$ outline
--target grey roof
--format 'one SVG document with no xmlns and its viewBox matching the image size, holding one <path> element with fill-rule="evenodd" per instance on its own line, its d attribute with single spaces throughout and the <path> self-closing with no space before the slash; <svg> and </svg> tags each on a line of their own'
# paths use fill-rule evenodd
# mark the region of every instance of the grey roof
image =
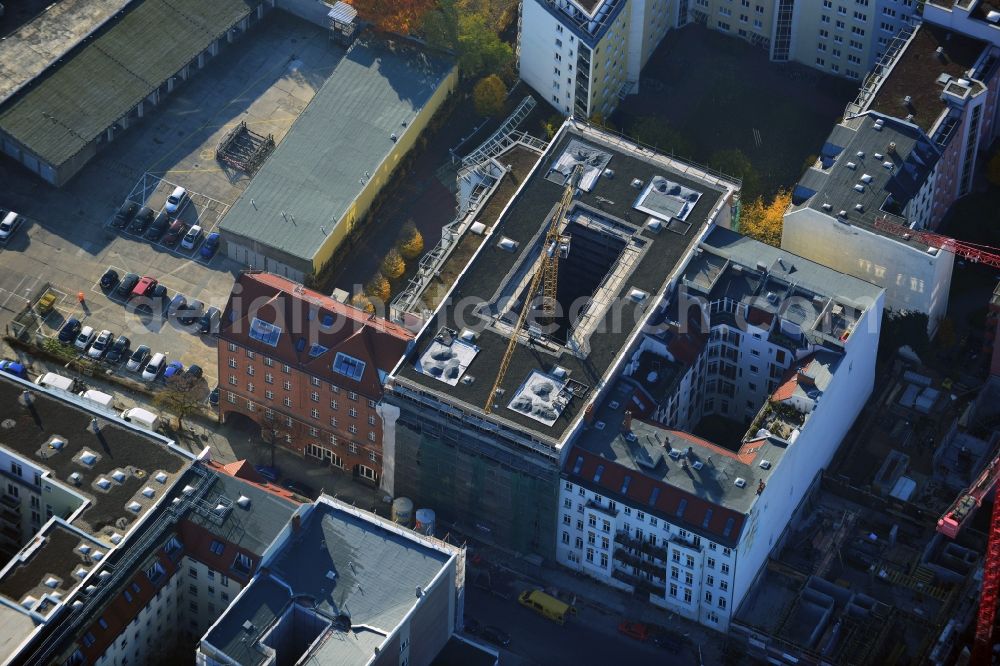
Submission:
<svg viewBox="0 0 1000 666">
<path fill-rule="evenodd" d="M 205 493 L 204 502 L 209 507 L 217 506 L 219 502 L 235 504 L 242 495 L 250 499 L 250 506 L 246 509 L 236 505 L 225 516 L 224 520 L 210 519 L 200 512 L 189 512 L 188 520 L 225 539 L 231 543 L 254 553 L 261 554 L 269 547 L 288 522 L 299 503 L 279 496 L 253 484 L 224 473 L 215 473 L 212 487 Z"/>
<path fill-rule="evenodd" d="M 222 221 L 221 229 L 309 261 L 338 224 L 365 186 L 366 174 L 373 174 L 394 148 L 393 133 L 398 137 L 417 130 L 409 126 L 454 67 L 451 63 L 415 48 L 389 47 L 377 41 L 358 42 L 348 51 Z"/>
<path fill-rule="evenodd" d="M 528 180 L 522 186 L 446 299 L 394 375 L 399 385 L 413 384 L 473 412 L 482 412 L 510 337 L 486 325 L 492 317 L 479 314 L 469 302 L 495 304 L 503 300 L 513 278 L 521 275 L 539 253 L 542 232 L 564 189 L 561 183 L 550 180 L 549 170 L 572 140 L 580 140 L 610 153 L 613 177 L 601 176 L 590 192 L 578 190 L 574 199 L 575 210 L 600 217 L 617 225 L 618 230 L 643 246 L 616 291 L 607 297 L 615 301 L 621 320 L 617 321 L 614 307 L 602 314 L 585 348 L 577 354 L 552 340 L 517 346 L 501 387 L 506 397 L 490 418 L 503 420 L 550 446 L 559 442 L 586 400 L 572 398 L 551 427 L 511 409 L 506 404 L 533 370 L 548 372 L 558 365 L 568 370 L 569 378 L 592 390 L 608 380 L 614 361 L 644 318 L 657 293 L 661 292 L 678 263 L 693 247 L 716 206 L 726 196 L 722 185 L 704 180 L 693 170 L 682 176 L 674 161 L 669 168 L 664 162 L 599 136 L 597 132 L 566 125 L 564 133 L 553 142 Z M 451 386 L 419 371 L 414 365 L 431 345 L 441 326 L 460 331 L 469 325 L 482 329 L 474 343 L 480 349 L 465 372 L 476 380 Z M 633 178 L 648 184 L 654 176 L 665 176 L 680 185 L 703 193 L 682 225 L 655 233 L 644 227 L 648 216 L 632 208 L 642 191 L 632 185 Z M 560 263 L 560 287 L 575 288 L 574 283 L 582 280 L 599 281 L 603 276 L 596 270 L 591 274 L 568 274 L 568 260 Z M 502 236 L 520 243 L 516 252 L 507 252 L 496 245 Z M 651 294 L 642 305 L 627 297 L 633 287 Z"/>
<path fill-rule="evenodd" d="M 824 145 L 818 166 L 809 168 L 792 191 L 792 202 L 794 207 L 808 207 L 833 217 L 845 210 L 843 218 L 848 223 L 862 226 L 877 233 L 874 223 L 877 218 L 887 216 L 898 223 L 904 223 L 903 210 L 927 179 L 940 157 L 940 151 L 921 129 L 914 125 L 876 113 L 870 112 L 836 126 Z M 874 125 L 879 119 L 883 124 L 880 130 Z M 863 183 L 864 176 L 870 176 L 870 182 Z M 858 191 L 855 186 L 863 186 L 863 191 Z M 887 162 L 892 164 L 891 168 L 884 166 Z M 860 211 L 855 207 L 859 204 L 863 207 Z M 831 209 L 823 209 L 826 203 Z"/>
<path fill-rule="evenodd" d="M 22 86 L 41 73 L 133 0 L 65 0 L 53 3 L 39 15 L 0 41 L 0 103 L 6 100 Z"/>
<path fill-rule="evenodd" d="M 374 654 L 374 648 L 381 644 L 417 602 L 416 588 L 429 586 L 452 556 L 444 550 L 437 550 L 344 510 L 321 498 L 304 521 L 298 534 L 292 536 L 275 558 L 232 605 L 203 640 L 241 665 L 261 664 L 266 658 L 259 641 L 293 603 L 302 604 L 331 625 L 324 630 L 335 634 L 314 650 L 308 663 L 345 665 L 367 663 Z M 296 661 L 301 655 L 279 655 L 279 661 Z M 351 629 L 337 619 L 343 615 L 349 616 Z"/>
<path fill-rule="evenodd" d="M 0 128 L 50 164 L 60 165 L 73 156 L 193 59 L 213 41 L 251 12 L 262 0 L 143 0 L 134 4 L 119 20 L 112 22 L 96 37 L 13 99 L 0 113 Z"/>
<path fill-rule="evenodd" d="M 727 229 L 716 227 L 706 238 L 701 246 L 713 254 L 740 265 L 753 268 L 760 264 L 766 265 L 770 274 L 794 283 L 800 287 L 842 303 L 857 305 L 867 305 L 873 302 L 884 289 L 878 286 L 795 255 L 785 250 L 765 244 Z M 774 282 L 763 285 L 774 287 Z"/>
<path fill-rule="evenodd" d="M 123 534 L 139 515 L 126 509 L 127 504 L 137 500 L 145 510 L 162 497 L 161 489 L 166 488 L 191 464 L 191 458 L 172 446 L 164 437 L 126 425 L 110 415 L 96 414 L 102 426 L 99 435 L 88 428 L 96 412 L 88 411 L 85 399 L 55 389 L 47 391 L 35 385 L 27 384 L 0 374 L 0 410 L 4 426 L 0 431 L 0 445 L 50 473 L 42 477 L 56 479 L 66 488 L 85 497 L 91 504 L 72 522 L 75 527 L 104 539 L 116 531 Z M 18 401 L 22 391 L 29 386 L 34 396 L 31 408 L 25 408 Z M 141 491 L 151 484 L 157 492 L 153 499 L 144 498 Z M 80 460 L 86 450 L 96 455 L 89 466 Z M 111 481 L 105 491 L 95 484 L 101 477 Z M 58 449 L 49 446 L 54 436 L 65 443 Z M 167 475 L 164 484 L 153 480 L 159 471 Z M 120 483 L 113 479 L 116 472 L 122 472 Z"/>
</svg>

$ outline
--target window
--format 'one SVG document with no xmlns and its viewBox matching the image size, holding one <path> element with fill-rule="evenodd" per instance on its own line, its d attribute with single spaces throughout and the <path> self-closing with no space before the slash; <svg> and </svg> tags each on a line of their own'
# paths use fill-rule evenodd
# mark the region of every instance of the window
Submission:
<svg viewBox="0 0 1000 666">
<path fill-rule="evenodd" d="M 291 398 L 287 396 L 283 398 L 283 404 L 287 407 L 291 407 L 292 403 Z"/>
<path fill-rule="evenodd" d="M 721 609 L 725 609 L 727 604 L 726 598 L 721 596 L 718 600 L 718 607 Z"/>
<path fill-rule="evenodd" d="M 230 368 L 237 368 L 237 362 L 235 358 L 231 358 L 228 360 L 228 364 Z"/>
<path fill-rule="evenodd" d="M 376 408 L 377 404 L 375 400 L 369 399 L 368 402 L 368 406 L 373 409 Z"/>
<path fill-rule="evenodd" d="M 705 600 L 707 603 L 711 603 L 713 599 L 713 596 L 711 591 L 706 591 L 705 594 Z"/>
<path fill-rule="evenodd" d="M 601 553 L 600 556 L 600 566 L 605 569 L 608 565 L 608 555 L 605 553 Z"/>
<path fill-rule="evenodd" d="M 159 562 L 154 562 L 150 567 L 146 569 L 145 573 L 150 582 L 155 584 L 165 573 L 165 570 Z M 103 622 L 103 617 L 100 621 Z M 106 622 L 105 627 L 106 629 Z"/>
<path fill-rule="evenodd" d="M 721 590 L 726 591 L 728 590 L 728 582 L 724 580 L 721 580 L 719 586 Z"/>
<path fill-rule="evenodd" d="M 290 367 L 287 365 L 282 364 L 282 371 L 285 373 L 289 373 L 290 371 Z"/>
<path fill-rule="evenodd" d="M 97 640 L 91 632 L 87 632 L 84 636 L 82 640 L 84 646 L 89 647 L 93 645 Z"/>
<path fill-rule="evenodd" d="M 371 414 L 368 418 L 368 421 L 369 425 L 374 426 L 375 424 L 375 416 Z"/>
<path fill-rule="evenodd" d="M 357 454 L 358 452 L 358 445 L 354 442 L 350 442 L 348 445 L 348 449 L 349 453 L 353 454 Z"/>
<path fill-rule="evenodd" d="M 692 599 L 692 592 L 690 588 L 686 588 L 684 594 L 684 599 L 685 603 L 690 603 Z"/>
<path fill-rule="evenodd" d="M 228 351 L 232 352 L 236 352 L 237 350 L 237 346 L 233 343 L 229 342 L 231 343 L 228 343 Z"/>
<path fill-rule="evenodd" d="M 99 626 L 103 629 L 108 629 L 108 624 L 102 616 L 98 621 Z"/>
<path fill-rule="evenodd" d="M 281 327 L 254 317 L 251 322 L 250 328 L 248 333 L 251 338 L 273 347 L 276 347 L 282 331 Z M 248 356 L 253 352 L 248 352 Z"/>
<path fill-rule="evenodd" d="M 570 536 L 568 532 L 564 531 L 562 533 L 562 543 L 568 545 L 570 542 Z"/>
<path fill-rule="evenodd" d="M 238 553 L 235 558 L 232 567 L 235 570 L 247 574 L 249 574 L 253 566 L 253 560 L 248 556 L 242 553 Z"/>
<path fill-rule="evenodd" d="M 217 540 L 213 540 L 210 546 L 211 552 L 216 555 L 221 555 L 223 552 L 225 547 L 223 542 Z"/>
<path fill-rule="evenodd" d="M 678 589 L 677 585 L 673 583 L 671 583 L 669 587 L 669 595 L 672 597 L 676 598 Z"/>
<path fill-rule="evenodd" d="M 269 384 L 273 384 L 274 382 L 272 373 L 266 373 L 265 376 L 265 383 Z"/>
<path fill-rule="evenodd" d="M 353 401 L 357 401 L 357 393 L 353 392 L 348 392 L 348 398 Z"/>
<path fill-rule="evenodd" d="M 313 408 L 310 413 L 312 418 L 317 419 L 318 419 L 320 415 L 318 409 Z"/>
<path fill-rule="evenodd" d="M 348 427 L 348 431 L 353 434 L 356 434 L 358 431 L 357 425 L 352 424 Z"/>
<path fill-rule="evenodd" d="M 369 454 L 369 459 L 373 462 L 377 462 L 377 453 L 374 451 L 370 451 Z"/>
<path fill-rule="evenodd" d="M 220 576 L 220 584 L 224 587 L 228 587 L 229 581 L 228 577 L 224 576 Z"/>
<path fill-rule="evenodd" d="M 715 559 L 710 557 L 711 558 L 707 558 L 707 564 L 708 568 L 713 569 L 715 568 L 715 563 L 716 565 Z"/>
<path fill-rule="evenodd" d="M 274 363 L 273 359 L 272 359 L 268 357 L 264 357 L 263 360 L 264 365 L 268 367 L 273 367 Z"/>
<path fill-rule="evenodd" d="M 730 569 L 728 564 L 722 564 L 721 567 L 721 572 L 724 574 L 728 574 Z"/>
<path fill-rule="evenodd" d="M 310 397 L 311 401 L 315 402 L 319 402 L 319 393 L 314 391 L 310 393 Z"/>
<path fill-rule="evenodd" d="M 198 576 L 197 570 L 192 567 L 188 569 L 188 573 L 189 577 L 196 580 Z"/>
<path fill-rule="evenodd" d="M 355 358 L 342 352 L 338 352 L 333 363 L 333 370 L 338 373 L 354 380 L 360 380 L 363 375 L 366 366 L 365 362 Z"/>
<path fill-rule="evenodd" d="M 349 416 L 353 418 L 356 418 L 358 413 L 356 408 L 352 406 L 349 410 Z"/>
<path fill-rule="evenodd" d="M 283 383 L 283 389 L 287 391 L 292 389 L 292 386 L 290 381 L 286 380 Z"/>
</svg>

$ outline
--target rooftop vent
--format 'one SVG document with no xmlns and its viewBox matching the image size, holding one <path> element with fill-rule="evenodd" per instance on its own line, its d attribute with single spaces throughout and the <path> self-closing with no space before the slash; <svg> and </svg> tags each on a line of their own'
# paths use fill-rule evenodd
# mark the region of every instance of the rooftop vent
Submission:
<svg viewBox="0 0 1000 666">
<path fill-rule="evenodd" d="M 873 157 L 877 160 L 882 160 L 884 157 L 883 153 L 877 152 L 873 154 Z"/>
<path fill-rule="evenodd" d="M 157 482 L 162 484 L 166 482 L 168 478 L 167 473 L 160 471 L 153 477 Z"/>
<path fill-rule="evenodd" d="M 54 588 L 58 587 L 60 581 L 54 577 L 49 577 L 43 582 L 47 587 Z"/>
<path fill-rule="evenodd" d="M 111 482 L 107 478 L 101 477 L 96 481 L 96 485 L 100 488 L 106 490 L 111 487 Z"/>
<path fill-rule="evenodd" d="M 633 188 L 640 189 L 642 188 L 644 184 L 642 180 L 638 178 L 634 178 L 631 182 L 631 185 Z"/>
<path fill-rule="evenodd" d="M 78 472 L 74 472 L 69 475 L 69 480 L 74 486 L 79 486 L 82 481 L 82 476 Z"/>
<path fill-rule="evenodd" d="M 822 203 L 822 208 L 827 211 L 833 210 L 832 209 L 832 205 L 829 203 Z"/>
<path fill-rule="evenodd" d="M 648 292 L 642 290 L 637 288 L 632 288 L 629 293 L 629 298 L 633 301 L 637 303 L 641 303 L 645 301 L 649 296 Z"/>
<path fill-rule="evenodd" d="M 57 451 L 62 449 L 66 445 L 66 441 L 64 439 L 57 437 L 52 437 L 48 443 L 48 447 Z"/>
<path fill-rule="evenodd" d="M 183 488 L 182 492 L 187 495 L 190 495 L 195 489 L 192 485 L 187 485 Z"/>
<path fill-rule="evenodd" d="M 248 509 L 251 504 L 251 499 L 244 495 L 241 495 L 236 502 L 239 507 L 243 509 Z"/>
<path fill-rule="evenodd" d="M 773 305 L 777 305 L 780 299 L 776 293 L 769 291 L 766 296 L 767 301 Z"/>
<path fill-rule="evenodd" d="M 653 217 L 649 217 L 647 220 L 645 225 L 647 229 L 651 231 L 652 233 L 657 234 L 662 230 L 664 226 L 664 222 L 657 218 Z"/>
<path fill-rule="evenodd" d="M 764 459 L 760 461 L 759 466 L 761 469 L 768 470 L 771 468 L 772 464 L 769 460 Z"/>
<path fill-rule="evenodd" d="M 556 366 L 551 370 L 551 374 L 556 377 L 561 379 L 565 379 L 569 374 L 566 368 L 560 366 Z"/>
<path fill-rule="evenodd" d="M 91 552 L 91 548 L 89 545 L 83 544 L 85 545 L 81 545 L 78 549 L 82 554 L 88 554 Z"/>
<path fill-rule="evenodd" d="M 471 375 L 465 374 L 459 381 L 465 385 L 471 385 L 475 381 L 475 377 Z"/>
<path fill-rule="evenodd" d="M 461 332 L 459 337 L 464 341 L 469 342 L 473 342 L 476 340 L 477 334 L 473 329 L 464 328 Z"/>
<path fill-rule="evenodd" d="M 889 161 L 884 161 L 883 164 L 884 168 L 889 169 L 887 170 L 892 170 L 894 166 L 893 162 Z"/>
<path fill-rule="evenodd" d="M 856 163 L 852 161 L 850 161 L 845 164 L 847 168 L 852 170 L 856 169 Z"/>
<path fill-rule="evenodd" d="M 391 133 L 393 134 L 390 134 L 390 140 L 394 142 L 398 141 L 398 137 L 395 133 Z"/>
<path fill-rule="evenodd" d="M 1000 11 L 994 10 L 990 10 L 987 14 L 986 19 L 988 22 L 996 24 L 1000 23 Z"/>
<path fill-rule="evenodd" d="M 913 101 L 912 97 L 910 95 L 906 95 L 903 99 L 903 104 L 908 108 L 912 107 Z"/>
<path fill-rule="evenodd" d="M 863 159 L 865 156 L 865 152 L 863 151 L 857 151 L 856 156 Z"/>
<path fill-rule="evenodd" d="M 103 552 L 99 551 L 95 551 L 92 555 L 92 559 L 95 561 L 99 562 L 103 557 L 104 556 Z"/>
<path fill-rule="evenodd" d="M 96 455 L 92 452 L 88 451 L 84 451 L 80 457 L 80 462 L 88 466 L 93 465 L 96 460 Z"/>
<path fill-rule="evenodd" d="M 606 168 L 603 173 L 606 178 L 611 179 L 614 177 L 615 173 L 612 169 L 608 168 Z"/>
<path fill-rule="evenodd" d="M 326 578 L 331 581 L 336 580 L 337 576 L 336 572 L 332 570 L 328 570 L 325 575 Z"/>
<path fill-rule="evenodd" d="M 155 493 L 154 489 L 148 486 L 143 489 L 142 493 L 145 497 L 150 498 L 154 497 Z"/>
<path fill-rule="evenodd" d="M 895 141 L 890 141 L 887 147 L 887 153 L 890 154 L 895 154 L 897 146 Z"/>
<path fill-rule="evenodd" d="M 692 467 L 696 470 L 701 470 L 704 465 L 703 461 L 698 460 L 700 461 L 695 461 L 692 465 Z"/>
<path fill-rule="evenodd" d="M 125 473 L 121 470 L 115 470 L 112 474 L 112 478 L 119 483 L 123 483 L 126 477 Z"/>
<path fill-rule="evenodd" d="M 504 236 L 502 236 L 498 242 L 497 245 L 499 248 L 508 252 L 515 252 L 518 246 L 518 242 L 514 240 Z"/>
<path fill-rule="evenodd" d="M 86 577 L 89 572 L 88 569 L 81 567 L 74 572 L 77 577 L 82 579 Z"/>
<path fill-rule="evenodd" d="M 734 483 L 737 487 L 742 488 L 746 487 L 747 483 L 746 479 L 745 479 L 741 477 L 737 477 Z"/>
<path fill-rule="evenodd" d="M 862 193 L 865 191 L 865 187 L 863 183 L 859 183 L 854 186 L 854 188 L 857 192 Z"/>
<path fill-rule="evenodd" d="M 676 460 L 680 459 L 682 452 L 680 449 L 671 448 L 668 454 L 671 459 Z"/>
<path fill-rule="evenodd" d="M 110 540 L 113 544 L 117 545 L 118 544 L 122 541 L 123 537 L 122 535 L 116 532 L 111 535 Z"/>
<path fill-rule="evenodd" d="M 137 513 L 142 510 L 142 505 L 136 501 L 132 501 L 127 507 L 131 512 Z"/>
<path fill-rule="evenodd" d="M 854 205 L 854 209 L 858 212 L 863 212 L 864 208 L 863 204 L 859 203 Z"/>
<path fill-rule="evenodd" d="M 606 428 L 606 422 L 604 421 L 595 421 L 594 426 L 595 430 L 602 431 Z"/>
<path fill-rule="evenodd" d="M 861 177 L 861 182 L 867 184 L 872 182 L 872 176 L 868 174 L 863 174 Z"/>
<path fill-rule="evenodd" d="M 36 598 L 30 595 L 28 595 L 23 599 L 21 603 L 22 607 L 30 610 L 34 607 L 37 602 Z"/>
<path fill-rule="evenodd" d="M 847 211 L 845 210 L 841 210 L 838 212 L 838 216 L 843 218 L 847 216 Z"/>
</svg>

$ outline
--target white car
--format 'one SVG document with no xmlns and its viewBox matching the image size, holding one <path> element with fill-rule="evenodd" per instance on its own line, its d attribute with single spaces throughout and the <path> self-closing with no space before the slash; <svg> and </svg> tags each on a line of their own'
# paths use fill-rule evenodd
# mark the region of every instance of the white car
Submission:
<svg viewBox="0 0 1000 666">
<path fill-rule="evenodd" d="M 14 232 L 20 224 L 21 218 L 16 212 L 11 211 L 4 214 L 0 220 L 0 242 L 6 242 L 10 239 Z"/>
<path fill-rule="evenodd" d="M 164 211 L 172 215 L 177 213 L 187 196 L 186 189 L 180 186 L 177 186 L 168 197 L 164 207 Z"/>
<path fill-rule="evenodd" d="M 202 227 L 199 225 L 193 225 L 188 231 L 181 241 L 181 247 L 187 249 L 193 249 L 198 242 L 202 233 Z"/>
<path fill-rule="evenodd" d="M 86 350 L 94 340 L 95 334 L 93 327 L 89 326 L 84 326 L 74 341 L 74 346 L 78 349 L 82 351 Z"/>
<path fill-rule="evenodd" d="M 102 357 L 114 341 L 114 337 L 110 330 L 105 329 L 100 332 L 96 339 L 87 352 L 88 357 L 97 359 Z"/>
<path fill-rule="evenodd" d="M 143 380 L 148 382 L 156 379 L 163 371 L 166 365 L 166 355 L 163 353 L 155 353 L 152 357 L 143 371 L 141 376 Z"/>
</svg>

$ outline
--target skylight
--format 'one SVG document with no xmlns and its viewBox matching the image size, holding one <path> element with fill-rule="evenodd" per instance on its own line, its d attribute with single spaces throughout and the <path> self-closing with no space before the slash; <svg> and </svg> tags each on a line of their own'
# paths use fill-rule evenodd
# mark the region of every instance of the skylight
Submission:
<svg viewBox="0 0 1000 666">
<path fill-rule="evenodd" d="M 599 482 L 603 473 L 604 469 L 604 465 L 599 465 L 594 475 L 594 482 Z"/>
<path fill-rule="evenodd" d="M 713 514 L 713 509 L 709 507 L 706 511 L 702 524 L 702 528 L 708 528 L 710 522 Z"/>
<path fill-rule="evenodd" d="M 335 358 L 332 369 L 336 372 L 357 381 L 361 379 L 365 369 L 366 363 L 342 352 L 338 352 Z"/>
<path fill-rule="evenodd" d="M 280 327 L 257 318 L 253 318 L 251 322 L 249 336 L 270 346 L 276 347 L 282 331 Z"/>
<path fill-rule="evenodd" d="M 309 352 L 309 356 L 313 358 L 317 357 L 328 351 L 328 348 L 318 344 L 314 343 L 310 348 Z"/>
<path fill-rule="evenodd" d="M 660 487 L 654 487 L 651 494 L 649 501 L 649 505 L 655 505 L 658 499 L 660 492 Z"/>
<path fill-rule="evenodd" d="M 631 476 L 626 475 L 624 479 L 621 488 L 621 494 L 627 494 L 628 489 L 631 481 Z"/>
<path fill-rule="evenodd" d="M 676 517 L 682 517 L 686 509 L 688 503 L 687 499 L 681 499 L 676 512 Z"/>
<path fill-rule="evenodd" d="M 735 520 L 733 517 L 729 517 L 725 525 L 723 532 L 723 537 L 730 537 L 731 533 L 734 526 Z"/>
<path fill-rule="evenodd" d="M 583 456 L 578 456 L 575 462 L 573 470 L 573 474 L 579 474 L 580 471 L 583 465 L 584 460 Z"/>
</svg>

